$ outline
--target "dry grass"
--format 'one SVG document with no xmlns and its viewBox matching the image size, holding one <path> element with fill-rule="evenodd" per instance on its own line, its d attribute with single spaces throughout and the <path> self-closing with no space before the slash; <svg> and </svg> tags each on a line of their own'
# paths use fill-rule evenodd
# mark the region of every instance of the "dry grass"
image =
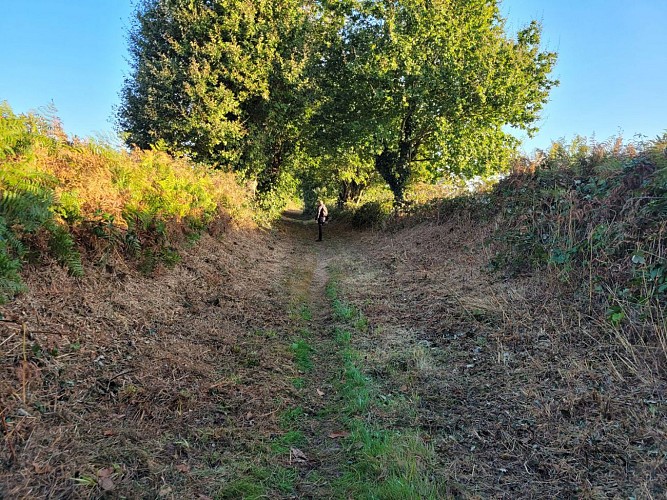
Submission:
<svg viewBox="0 0 667 500">
<path fill-rule="evenodd" d="M 664 366 L 664 314 L 643 329 L 658 332 L 658 342 L 645 343 L 646 334 L 629 327 L 612 328 L 604 315 L 590 316 L 586 297 L 581 299 L 553 273 L 541 272 L 528 276 L 501 279 L 485 272 L 491 255 L 484 242 L 494 235 L 494 222 L 480 224 L 453 216 L 438 224 L 426 223 L 390 234 L 368 234 L 343 290 L 367 315 L 376 332 L 366 342 L 377 347 L 368 360 L 376 376 L 385 376 L 386 391 L 400 393 L 400 385 L 420 401 L 417 420 L 426 440 L 435 444 L 441 471 L 451 486 L 453 495 L 467 498 L 598 497 L 662 498 L 667 492 L 667 382 Z"/>
<path fill-rule="evenodd" d="M 281 290 L 291 249 L 288 242 L 250 232 L 228 232 L 221 241 L 204 236 L 199 245 L 186 253 L 182 265 L 152 277 L 142 276 L 119 260 L 103 268 L 87 267 L 86 278 L 74 279 L 57 267 L 31 269 L 25 277 L 31 291 L 2 309 L 0 398 L 2 430 L 0 497 L 13 498 L 55 497 L 90 498 L 105 496 L 181 498 L 215 494 L 234 478 L 235 463 L 262 459 L 260 451 L 279 430 L 277 415 L 291 400 L 294 390 L 287 381 L 294 370 L 285 334 L 289 320 Z"/>
</svg>

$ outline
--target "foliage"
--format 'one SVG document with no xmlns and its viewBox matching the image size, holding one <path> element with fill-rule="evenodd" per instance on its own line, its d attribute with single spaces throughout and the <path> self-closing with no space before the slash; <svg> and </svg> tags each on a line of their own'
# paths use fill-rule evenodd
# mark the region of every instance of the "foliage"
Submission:
<svg viewBox="0 0 667 500">
<path fill-rule="evenodd" d="M 315 138 L 325 144 L 334 144 L 338 151 L 352 149 L 373 160 L 374 166 L 391 188 L 397 203 L 402 204 L 406 187 L 418 171 L 427 171 L 435 178 L 451 173 L 476 174 L 507 168 L 514 139 L 504 131 L 507 125 L 531 132 L 551 88 L 556 82 L 547 78 L 555 61 L 555 53 L 540 52 L 540 27 L 535 21 L 511 39 L 505 35 L 505 22 L 500 16 L 497 3 L 484 0 L 440 2 L 359 0 L 335 5 L 339 21 L 338 37 L 328 39 L 328 47 L 316 71 L 322 103 L 314 116 Z"/>
<path fill-rule="evenodd" d="M 0 174 L 0 304 L 25 289 L 19 275 L 21 264 L 33 247 L 39 245 L 38 237 L 40 233 L 46 233 L 48 238 L 48 248 L 51 255 L 67 266 L 70 272 L 75 275 L 81 275 L 83 271 L 79 254 L 74 247 L 74 242 L 67 228 L 58 223 L 51 209 L 54 203 L 55 194 L 54 189 L 55 179 L 47 174 L 33 167 L 27 159 L 33 154 L 33 148 L 39 143 L 48 145 L 52 142 L 48 136 L 47 122 L 33 116 L 25 120 L 15 115 L 6 103 L 0 103 L 0 160 L 3 164 Z"/>
<path fill-rule="evenodd" d="M 580 291 L 589 303 L 589 308 L 605 311 L 610 325 L 615 328 L 627 321 L 643 322 L 642 317 L 659 317 L 667 300 L 666 261 L 662 250 L 667 242 L 665 235 L 665 196 L 667 192 L 667 134 L 654 140 L 624 145 L 620 139 L 598 144 L 577 137 L 570 145 L 555 141 L 548 152 L 539 152 L 535 160 L 523 162 L 535 169 L 514 174 L 500 183 L 491 203 L 499 212 L 500 227 L 494 237 L 495 257 L 491 266 L 512 274 L 530 272 L 537 268 L 549 268 L 565 283 Z"/>
<path fill-rule="evenodd" d="M 175 0 L 147 0 L 139 5 L 129 36 L 132 71 L 123 88 L 118 120 L 121 129 L 127 132 L 127 143 L 146 149 L 160 143 L 170 153 L 187 156 L 199 162 L 243 172 L 246 177 L 258 179 L 258 192 L 263 195 L 279 188 L 284 166 L 293 152 L 307 104 L 303 91 L 306 84 L 302 77 L 306 56 L 309 29 L 308 2 L 266 0 L 251 2 L 244 0 L 220 0 L 212 2 Z M 266 203 L 276 203 L 275 197 Z"/>
<path fill-rule="evenodd" d="M 161 264 L 174 265 L 179 259 L 176 244 L 182 235 L 191 238 L 204 231 L 226 211 L 237 223 L 248 223 L 252 215 L 245 191 L 239 187 L 234 176 L 180 159 L 176 159 L 159 150 L 124 152 L 94 141 L 69 141 L 59 130 L 57 119 L 31 115 L 15 115 L 6 103 L 1 103 L 0 112 L 0 300 L 6 300 L 24 289 L 19 274 L 23 261 L 49 255 L 61 263 L 76 277 L 83 273 L 79 243 L 89 249 L 106 253 L 117 248 L 139 259 L 139 267 L 149 272 Z"/>
<path fill-rule="evenodd" d="M 388 206 L 376 201 L 372 201 L 364 204 L 357 208 L 353 213 L 351 220 L 353 227 L 360 228 L 382 228 L 389 215 L 391 207 Z"/>
<path fill-rule="evenodd" d="M 235 170 L 256 181 L 259 197 L 281 188 L 285 171 L 302 182 L 308 208 L 315 188 L 338 194 L 339 205 L 358 200 L 365 187 L 381 178 L 389 185 L 399 205 L 404 201 L 407 186 L 414 181 L 432 181 L 451 174 L 471 175 L 507 169 L 516 140 L 506 132 L 508 126 L 531 132 L 554 81 L 548 78 L 556 54 L 540 51 L 540 27 L 534 22 L 511 38 L 507 34 L 495 0 L 456 1 L 448 2 L 355 0 L 344 2 L 215 0 L 211 2 L 176 0 L 147 0 L 139 5 L 129 36 L 132 72 L 124 85 L 118 123 L 127 134 L 127 142 L 143 148 L 159 145 L 169 152 L 222 168 Z M 263 203 L 272 205 L 285 198 L 281 192 Z"/>
<path fill-rule="evenodd" d="M 298 197 L 298 190 L 299 184 L 297 179 L 288 172 L 282 172 L 277 178 L 275 183 L 273 189 L 256 199 L 254 204 L 255 216 L 255 220 L 260 226 L 267 227 L 280 216 L 283 210 L 288 204 L 291 201 Z"/>
<path fill-rule="evenodd" d="M 375 171 L 371 162 L 350 151 L 343 151 L 333 156 L 328 151 L 315 149 L 311 143 L 309 152 L 316 156 L 308 156 L 304 150 L 298 160 L 298 167 L 295 173 L 300 180 L 301 184 L 303 199 L 306 211 L 314 212 L 318 199 L 336 200 L 337 208 L 343 208 L 348 204 L 356 204 L 360 203 L 365 193 L 383 181 Z"/>
</svg>

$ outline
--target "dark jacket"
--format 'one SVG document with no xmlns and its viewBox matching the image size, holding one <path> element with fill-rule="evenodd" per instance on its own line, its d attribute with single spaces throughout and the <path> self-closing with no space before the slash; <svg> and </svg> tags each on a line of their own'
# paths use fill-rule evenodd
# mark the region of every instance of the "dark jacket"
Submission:
<svg viewBox="0 0 667 500">
<path fill-rule="evenodd" d="M 319 206 L 318 205 L 318 209 L 316 219 L 319 224 L 323 224 L 325 223 L 328 216 L 328 211 L 325 205 L 323 204 Z"/>
</svg>

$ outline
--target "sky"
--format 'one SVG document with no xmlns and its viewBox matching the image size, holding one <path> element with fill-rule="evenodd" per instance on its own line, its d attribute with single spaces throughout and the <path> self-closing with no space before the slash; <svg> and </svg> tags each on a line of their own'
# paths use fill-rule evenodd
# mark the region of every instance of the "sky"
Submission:
<svg viewBox="0 0 667 500">
<path fill-rule="evenodd" d="M 530 153 L 536 148 L 547 149 L 553 140 L 570 140 L 578 134 L 601 142 L 621 134 L 626 140 L 635 140 L 637 133 L 650 139 L 667 131 L 667 0 L 504 0 L 501 5 L 509 33 L 514 33 L 535 18 L 543 24 L 543 47 L 560 55 L 552 75 L 560 81 L 542 112 L 538 134 L 532 138 L 524 138 L 524 151 Z M 129 72 L 126 32 L 132 18 L 133 0 L 0 0 L 0 101 L 7 101 L 16 113 L 44 110 L 50 104 L 54 105 L 67 133 L 81 137 L 111 137 L 114 132 L 114 109 L 118 106 L 120 89 Z"/>
</svg>

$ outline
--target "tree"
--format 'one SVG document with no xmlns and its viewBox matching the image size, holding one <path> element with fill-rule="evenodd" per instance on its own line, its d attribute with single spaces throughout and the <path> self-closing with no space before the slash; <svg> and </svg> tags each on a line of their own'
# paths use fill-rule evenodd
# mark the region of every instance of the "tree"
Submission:
<svg viewBox="0 0 667 500">
<path fill-rule="evenodd" d="M 307 60 L 307 36 L 312 16 L 307 2 L 292 0 L 146 0 L 137 8 L 135 25 L 130 29 L 129 40 L 132 71 L 121 92 L 122 103 L 118 112 L 118 124 L 127 134 L 127 143 L 144 148 L 160 143 L 170 152 L 190 156 L 195 160 L 223 168 L 238 170 L 258 179 L 258 189 L 266 193 L 276 184 L 285 160 L 293 150 L 307 102 L 304 98 L 302 72 Z"/>
<path fill-rule="evenodd" d="M 349 152 L 340 151 L 337 155 L 322 154 L 315 156 L 301 150 L 295 174 L 299 177 L 303 194 L 303 199 L 306 210 L 315 210 L 317 199 L 337 196 L 337 206 L 342 209 L 347 202 L 358 202 L 364 190 L 372 184 L 378 182 L 376 173 L 371 162 L 363 161 L 359 156 Z"/>
<path fill-rule="evenodd" d="M 337 38 L 330 42 L 328 51 L 319 61 L 317 75 L 323 98 L 313 121 L 319 129 L 319 141 L 357 149 L 373 157 L 375 167 L 390 187 L 399 206 L 403 201 L 405 189 L 414 173 L 416 162 L 425 162 L 426 169 L 436 177 L 447 174 L 477 174 L 500 169 L 508 164 L 510 151 L 516 140 L 505 130 L 508 126 L 535 132 L 534 124 L 554 82 L 548 77 L 557 56 L 553 53 L 540 51 L 540 26 L 534 22 L 511 39 L 505 35 L 505 21 L 501 17 L 495 0 L 360 0 L 346 2 L 347 8 L 341 15 L 341 2 L 333 2 L 342 25 Z"/>
</svg>

